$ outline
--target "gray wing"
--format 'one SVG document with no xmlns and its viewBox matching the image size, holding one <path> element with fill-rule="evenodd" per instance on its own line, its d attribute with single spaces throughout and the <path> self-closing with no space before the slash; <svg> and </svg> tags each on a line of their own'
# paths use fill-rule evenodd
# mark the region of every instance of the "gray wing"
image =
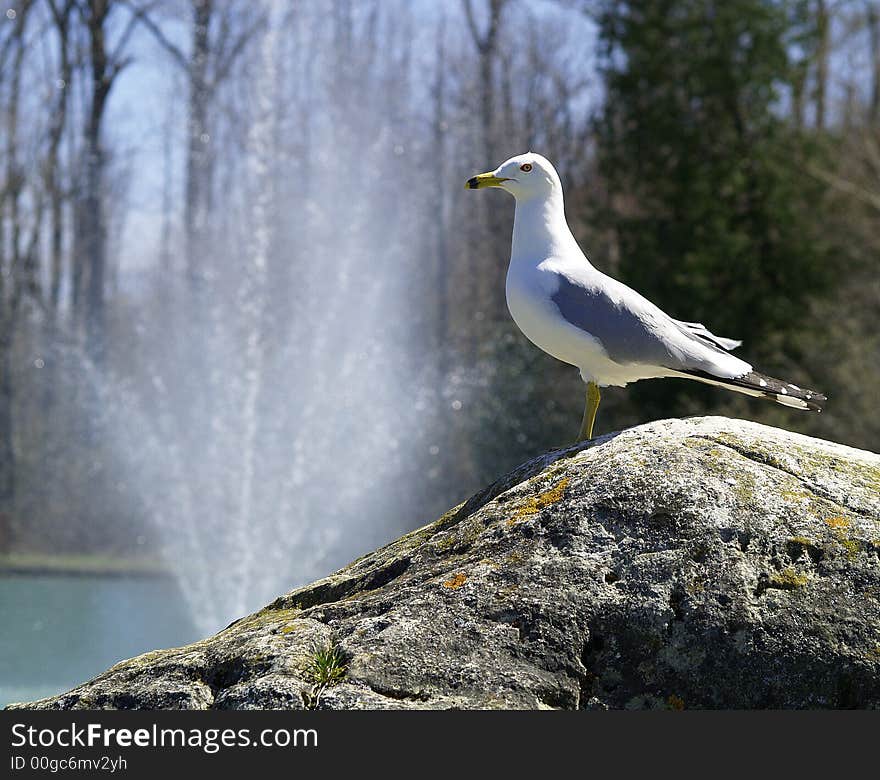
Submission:
<svg viewBox="0 0 880 780">
<path fill-rule="evenodd" d="M 562 274 L 557 274 L 559 285 L 551 299 L 565 320 L 600 341 L 610 358 L 617 363 L 679 368 L 702 364 L 706 349 L 726 355 L 714 341 L 699 337 L 682 323 L 672 319 L 640 295 L 609 277 L 599 280 L 573 280 Z M 618 294 L 616 298 L 609 295 L 608 288 L 614 289 Z"/>
</svg>

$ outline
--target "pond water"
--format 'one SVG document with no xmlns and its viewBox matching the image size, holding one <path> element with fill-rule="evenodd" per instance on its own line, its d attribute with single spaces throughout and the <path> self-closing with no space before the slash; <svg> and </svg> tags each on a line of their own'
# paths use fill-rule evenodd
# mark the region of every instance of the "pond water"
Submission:
<svg viewBox="0 0 880 780">
<path fill-rule="evenodd" d="M 133 579 L 81 576 L 0 576 L 0 707 L 15 701 L 27 701 L 62 692 L 94 676 L 120 660 L 151 650 L 182 645 L 200 638 L 175 583 L 167 579 Z"/>
</svg>

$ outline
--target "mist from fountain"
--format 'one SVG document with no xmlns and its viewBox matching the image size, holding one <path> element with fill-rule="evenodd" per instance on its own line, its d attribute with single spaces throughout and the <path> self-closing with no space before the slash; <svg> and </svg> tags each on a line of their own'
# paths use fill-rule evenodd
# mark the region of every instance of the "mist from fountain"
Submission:
<svg viewBox="0 0 880 780">
<path fill-rule="evenodd" d="M 417 191 L 402 205 L 397 172 L 405 165 L 386 106 L 370 97 L 369 73 L 335 61 L 297 62 L 297 41 L 279 35 L 285 4 L 267 3 L 270 20 L 260 41 L 252 76 L 250 121 L 241 158 L 227 164 L 237 188 L 224 196 L 222 224 L 204 258 L 205 274 L 195 299 L 181 276 L 162 280 L 136 316 L 138 366 L 127 373 L 101 372 L 95 410 L 105 437 L 118 457 L 120 477 L 159 536 L 162 555 L 176 578 L 200 632 L 215 631 L 293 587 L 323 575 L 429 517 L 424 516 L 423 456 L 433 439 L 429 410 L 436 399 L 430 365 L 417 319 L 426 281 L 420 257 L 432 217 Z M 308 125 L 287 104 L 292 83 L 308 107 Z M 322 42 L 315 40 L 308 51 L 317 58 Z M 311 87 L 302 79 L 313 68 Z"/>
</svg>

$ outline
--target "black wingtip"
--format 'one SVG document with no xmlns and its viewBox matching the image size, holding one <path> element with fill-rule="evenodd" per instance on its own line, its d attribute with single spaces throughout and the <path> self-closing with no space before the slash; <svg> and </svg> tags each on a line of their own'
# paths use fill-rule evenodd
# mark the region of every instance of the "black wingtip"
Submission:
<svg viewBox="0 0 880 780">
<path fill-rule="evenodd" d="M 704 371 L 692 370 L 684 373 L 707 382 L 727 387 L 733 390 L 752 391 L 748 394 L 758 393 L 762 397 L 784 406 L 791 408 L 821 413 L 823 403 L 827 401 L 827 397 L 822 393 L 755 372 L 750 372 L 740 377 L 734 378 L 721 378 Z"/>
</svg>

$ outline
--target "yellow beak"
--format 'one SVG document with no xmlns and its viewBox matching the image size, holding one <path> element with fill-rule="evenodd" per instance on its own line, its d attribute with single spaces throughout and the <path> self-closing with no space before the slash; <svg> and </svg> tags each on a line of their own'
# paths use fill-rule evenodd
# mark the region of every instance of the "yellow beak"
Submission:
<svg viewBox="0 0 880 780">
<path fill-rule="evenodd" d="M 486 172 L 468 179 L 465 185 L 465 189 L 477 189 L 500 186 L 502 182 L 508 181 L 510 178 L 498 177 L 492 173 Z"/>
</svg>

